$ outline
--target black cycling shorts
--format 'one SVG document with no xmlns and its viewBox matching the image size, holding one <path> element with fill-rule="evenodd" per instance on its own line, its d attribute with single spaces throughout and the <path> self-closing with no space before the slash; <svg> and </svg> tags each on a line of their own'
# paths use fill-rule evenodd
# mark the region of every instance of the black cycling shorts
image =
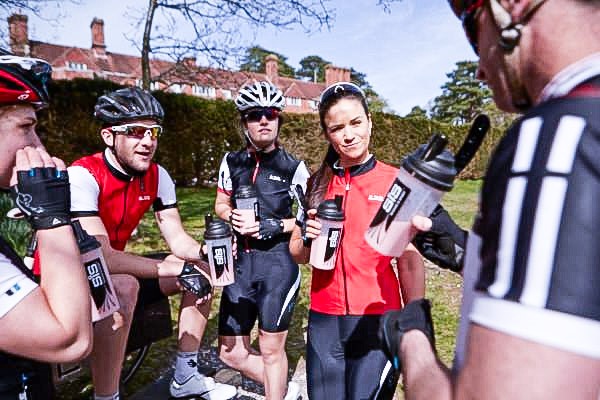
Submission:
<svg viewBox="0 0 600 400">
<path fill-rule="evenodd" d="M 354 400 L 389 400 L 393 398 L 399 376 L 394 370 L 382 350 L 378 335 L 380 315 L 369 315 L 359 316 L 347 315 L 339 316 L 320 313 L 310 310 L 309 315 L 306 357 L 308 396 L 311 400 L 331 400 L 335 399 Z"/>
<path fill-rule="evenodd" d="M 219 319 L 219 336 L 245 336 L 249 335 L 257 319 L 261 330 L 268 332 L 282 332 L 288 330 L 300 285 L 300 272 L 299 268 L 290 255 L 287 242 L 282 242 L 266 251 L 253 249 L 248 252 L 244 251 L 238 251 L 234 283 L 224 287 L 220 304 Z"/>
</svg>

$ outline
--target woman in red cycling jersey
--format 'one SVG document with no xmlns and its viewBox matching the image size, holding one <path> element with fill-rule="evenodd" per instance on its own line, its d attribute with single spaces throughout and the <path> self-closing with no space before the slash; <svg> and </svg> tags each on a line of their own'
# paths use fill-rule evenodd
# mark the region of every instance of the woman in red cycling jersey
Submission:
<svg viewBox="0 0 600 400">
<path fill-rule="evenodd" d="M 364 234 L 398 172 L 396 168 L 376 160 L 369 150 L 372 122 L 364 93 L 359 87 L 351 83 L 341 82 L 330 86 L 322 93 L 319 106 L 320 121 L 325 137 L 330 145 L 326 157 L 318 171 L 309 178 L 307 197 L 308 207 L 305 233 L 298 225 L 294 230 L 290 244 L 290 251 L 297 262 L 308 262 L 310 250 L 302 238 L 314 239 L 320 234 L 321 224 L 314 220 L 318 204 L 325 199 L 332 199 L 337 195 L 342 195 L 345 220 L 335 266 L 331 271 L 313 268 L 307 344 L 307 365 L 308 393 L 311 400 L 352 399 L 392 399 L 399 378 L 381 348 L 377 335 L 380 317 L 385 311 L 402 308 L 403 304 L 424 296 L 424 268 L 421 256 L 411 244 L 393 268 L 392 257 L 381 255 L 369 246 L 364 239 Z"/>
</svg>

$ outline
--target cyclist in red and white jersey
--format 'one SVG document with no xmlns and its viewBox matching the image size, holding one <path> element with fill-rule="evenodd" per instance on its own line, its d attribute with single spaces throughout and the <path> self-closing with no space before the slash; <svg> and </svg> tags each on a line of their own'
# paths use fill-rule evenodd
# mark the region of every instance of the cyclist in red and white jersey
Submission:
<svg viewBox="0 0 600 400">
<path fill-rule="evenodd" d="M 130 288 L 120 299 L 126 310 L 125 328 L 115 332 L 107 321 L 96 323 L 94 347 L 91 358 L 91 363 L 96 400 L 118 399 L 119 378 L 135 300 L 149 303 L 158 298 L 179 293 L 184 289 L 180 306 L 178 351 L 174 375 L 169 389 L 173 397 L 200 396 L 212 400 L 226 400 L 236 395 L 236 387 L 218 383 L 200 373 L 197 367 L 197 355 L 209 313 L 211 287 L 201 245 L 185 232 L 177 207 L 174 184 L 166 170 L 152 161 L 162 129 L 163 109 L 157 100 L 149 93 L 138 88 L 124 88 L 98 98 L 94 115 L 103 123 L 100 134 L 107 148 L 102 152 L 84 157 L 74 162 L 69 168 L 71 179 L 72 217 L 77 217 L 89 234 L 95 235 L 100 242 L 110 271 L 115 276 L 130 276 Z M 135 255 L 125 251 L 127 241 L 149 207 L 153 208 L 157 224 L 173 255 L 159 261 Z"/>
</svg>

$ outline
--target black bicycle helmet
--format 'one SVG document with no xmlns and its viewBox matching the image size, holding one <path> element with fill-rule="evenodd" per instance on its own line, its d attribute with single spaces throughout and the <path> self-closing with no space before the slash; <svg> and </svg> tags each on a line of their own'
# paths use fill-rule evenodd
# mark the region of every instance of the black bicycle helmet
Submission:
<svg viewBox="0 0 600 400">
<path fill-rule="evenodd" d="M 158 101 L 148 92 L 136 87 L 131 87 L 118 90 L 99 97 L 95 107 L 94 116 L 104 122 L 111 124 L 119 124 L 146 118 L 155 120 L 160 124 L 164 117 L 164 112 L 162 107 Z"/>
<path fill-rule="evenodd" d="M 281 111 L 285 106 L 285 101 L 282 91 L 268 81 L 262 81 L 249 85 L 245 86 L 239 90 L 239 94 L 235 100 L 235 104 L 240 112 L 243 112 L 249 109 L 256 108 L 261 108 L 272 107 Z"/>
<path fill-rule="evenodd" d="M 47 106 L 49 102 L 49 98 L 47 85 L 51 78 L 52 67 L 44 60 L 33 58 L 16 56 L 0 48 L 0 105 L 26 103 L 33 105 L 37 110 Z"/>
</svg>

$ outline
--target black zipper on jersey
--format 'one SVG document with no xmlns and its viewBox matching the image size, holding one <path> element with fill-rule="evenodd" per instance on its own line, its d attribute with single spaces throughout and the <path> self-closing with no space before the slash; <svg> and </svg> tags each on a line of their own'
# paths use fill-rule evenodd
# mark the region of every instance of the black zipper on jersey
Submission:
<svg viewBox="0 0 600 400">
<path fill-rule="evenodd" d="M 116 237 L 116 241 L 118 242 L 119 236 L 119 230 L 123 224 L 125 219 L 127 207 L 127 195 L 131 180 L 126 183 L 123 200 L 123 210 L 121 219 L 115 230 Z"/>
<path fill-rule="evenodd" d="M 345 314 L 348 315 L 349 313 L 349 306 L 347 286 L 345 265 L 344 261 L 343 248 L 343 239 L 345 235 L 345 229 L 343 229 L 341 238 L 340 243 L 340 251 L 341 263 L 343 278 L 344 286 L 345 302 L 346 310 Z M 350 183 L 351 177 L 349 168 L 345 168 L 344 173 L 345 193 L 343 201 L 343 208 L 345 214 L 346 212 L 346 205 L 350 189 Z M 344 223 L 345 226 L 345 220 Z"/>
</svg>

